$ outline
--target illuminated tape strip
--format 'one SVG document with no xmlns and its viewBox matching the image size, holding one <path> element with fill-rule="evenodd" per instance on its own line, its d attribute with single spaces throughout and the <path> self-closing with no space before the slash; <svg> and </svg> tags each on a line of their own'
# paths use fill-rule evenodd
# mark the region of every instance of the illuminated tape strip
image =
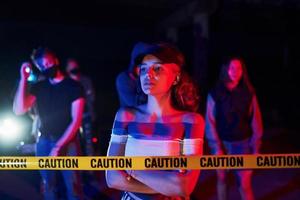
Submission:
<svg viewBox="0 0 300 200">
<path fill-rule="evenodd" d="M 212 156 L 193 156 L 171 157 L 161 156 L 163 157 L 79 157 L 81 156 L 75 157 L 0 157 L 0 170 L 80 170 L 122 170 L 126 169 L 139 170 L 186 169 L 202 169 L 206 170 L 217 169 L 265 169 L 288 168 L 300 168 L 300 154 L 262 154 L 258 155 L 234 155 Z"/>
</svg>

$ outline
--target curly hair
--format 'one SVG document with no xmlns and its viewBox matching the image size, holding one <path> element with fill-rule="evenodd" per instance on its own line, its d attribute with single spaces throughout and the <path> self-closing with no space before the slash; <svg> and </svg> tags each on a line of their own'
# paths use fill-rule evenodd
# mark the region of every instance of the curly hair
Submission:
<svg viewBox="0 0 300 200">
<path fill-rule="evenodd" d="M 196 112 L 198 111 L 200 98 L 199 92 L 199 88 L 196 84 L 186 72 L 182 71 L 181 74 L 179 82 L 175 85 L 172 88 L 171 94 L 173 106 L 178 109 L 187 111 Z"/>
<path fill-rule="evenodd" d="M 172 86 L 171 91 L 171 98 L 172 104 L 176 109 L 184 111 L 197 112 L 199 107 L 200 97 L 199 92 L 199 88 L 195 82 L 186 72 L 182 71 L 180 77 L 180 78 L 177 84 Z M 141 86 L 140 79 L 138 79 L 137 84 L 137 96 L 139 104 L 143 104 L 147 102 L 147 96 L 142 90 Z"/>
</svg>

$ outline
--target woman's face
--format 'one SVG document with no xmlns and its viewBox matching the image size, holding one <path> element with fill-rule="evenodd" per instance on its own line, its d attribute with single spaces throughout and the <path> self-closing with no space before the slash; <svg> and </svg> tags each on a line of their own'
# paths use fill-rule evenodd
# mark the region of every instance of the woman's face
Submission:
<svg viewBox="0 0 300 200">
<path fill-rule="evenodd" d="M 241 80 L 243 71 L 242 69 L 242 65 L 240 60 L 235 59 L 230 61 L 228 69 L 228 73 L 230 81 L 237 84 Z"/>
<path fill-rule="evenodd" d="M 152 55 L 146 55 L 143 59 L 143 60 L 140 66 L 139 71 L 141 86 L 144 93 L 148 95 L 158 95 L 165 94 L 169 92 L 172 86 L 175 83 L 176 77 L 179 73 L 179 68 L 176 64 L 170 63 L 164 63 L 156 57 Z"/>
</svg>

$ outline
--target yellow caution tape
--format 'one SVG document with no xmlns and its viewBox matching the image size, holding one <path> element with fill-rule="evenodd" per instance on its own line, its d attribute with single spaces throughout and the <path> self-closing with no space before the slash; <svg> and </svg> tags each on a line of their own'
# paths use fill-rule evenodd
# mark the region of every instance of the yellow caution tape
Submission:
<svg viewBox="0 0 300 200">
<path fill-rule="evenodd" d="M 74 157 L 0 157 L 0 170 L 123 170 L 127 169 L 138 170 L 155 170 L 188 169 L 202 169 L 206 170 L 217 169 L 266 169 L 289 168 L 300 168 L 300 154 L 259 154 L 257 155 L 233 155 L 211 156 L 182 156 L 176 157 L 172 156 L 148 157 L 113 157 L 115 156 L 107 157 L 84 157 L 80 156 Z"/>
</svg>

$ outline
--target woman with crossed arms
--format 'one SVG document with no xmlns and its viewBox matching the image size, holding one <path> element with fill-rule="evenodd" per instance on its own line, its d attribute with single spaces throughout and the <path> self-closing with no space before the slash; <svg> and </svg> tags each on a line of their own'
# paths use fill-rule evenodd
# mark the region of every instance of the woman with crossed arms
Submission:
<svg viewBox="0 0 300 200">
<path fill-rule="evenodd" d="M 122 108 L 117 112 L 113 126 L 111 138 L 108 151 L 108 156 L 179 156 L 202 155 L 204 126 L 204 121 L 201 115 L 196 113 L 199 103 L 199 98 L 197 89 L 192 81 L 183 70 L 184 62 L 184 58 L 181 52 L 174 47 L 168 44 L 155 44 L 148 48 L 135 59 L 135 64 L 139 66 L 139 79 L 142 90 L 147 96 L 147 103 L 138 106 L 134 108 Z M 108 170 L 106 173 L 106 179 L 109 187 L 124 191 L 122 199 L 126 200 L 149 199 L 188 199 L 196 184 L 200 173 L 200 170 L 181 170 L 132 170 L 128 171 L 114 170 Z"/>
</svg>

